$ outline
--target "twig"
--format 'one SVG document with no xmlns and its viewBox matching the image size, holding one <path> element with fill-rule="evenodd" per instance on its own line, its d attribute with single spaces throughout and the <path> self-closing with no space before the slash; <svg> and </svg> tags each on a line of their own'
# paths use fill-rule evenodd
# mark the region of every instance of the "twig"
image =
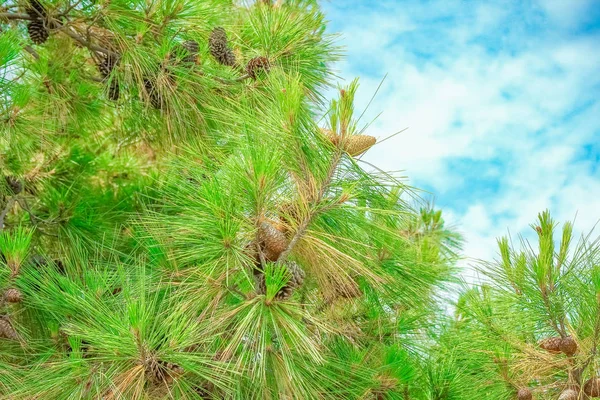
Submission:
<svg viewBox="0 0 600 400">
<path fill-rule="evenodd" d="M 81 0 L 76 1 L 74 4 L 70 6 L 63 12 L 58 15 L 62 16 L 66 16 L 76 7 L 81 3 Z"/>
<path fill-rule="evenodd" d="M 27 212 L 32 220 L 36 220 L 40 222 L 48 222 L 34 215 L 29 206 L 26 199 L 24 198 L 20 198 L 22 199 L 17 199 L 18 204 Z"/>
<path fill-rule="evenodd" d="M 38 53 L 29 45 L 26 45 L 22 48 L 24 48 L 24 50 L 31 54 L 36 60 L 39 60 L 40 57 Z"/>
<path fill-rule="evenodd" d="M 35 19 L 30 16 L 30 15 L 23 13 L 0 13 L 0 20 L 4 20 L 2 19 L 9 20 L 32 20 Z"/>
<path fill-rule="evenodd" d="M 241 76 L 232 80 L 225 79 L 220 77 L 214 76 L 212 77 L 217 81 L 226 84 L 231 84 L 243 81 L 251 77 L 247 74 L 245 74 Z"/>
<path fill-rule="evenodd" d="M 4 221 L 6 216 L 8 212 L 12 207 L 13 206 L 15 201 L 15 197 L 13 195 L 8 201 L 5 207 L 0 215 L 0 231 L 4 229 Z"/>
<path fill-rule="evenodd" d="M 238 289 L 237 286 L 229 287 L 230 286 L 225 286 L 225 288 L 231 292 L 236 294 L 243 298 L 243 299 L 247 299 L 247 296 Z"/>
<path fill-rule="evenodd" d="M 59 30 L 63 32 L 74 40 L 78 42 L 89 49 L 95 51 L 108 55 L 114 56 L 118 56 L 118 54 L 112 51 L 92 43 L 88 40 L 87 40 L 82 36 L 72 31 L 69 26 L 65 25 L 54 19 L 50 22 Z"/>
</svg>

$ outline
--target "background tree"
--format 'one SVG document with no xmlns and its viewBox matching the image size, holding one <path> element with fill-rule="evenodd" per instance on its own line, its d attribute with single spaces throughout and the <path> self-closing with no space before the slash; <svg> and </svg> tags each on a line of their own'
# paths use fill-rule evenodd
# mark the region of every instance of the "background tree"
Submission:
<svg viewBox="0 0 600 400">
<path fill-rule="evenodd" d="M 0 9 L 0 64 L 2 68 L 0 114 L 0 252 L 0 291 L 0 396 L 15 399 L 85 399 L 208 398 L 223 399 L 412 398 L 426 331 L 439 305 L 435 294 L 451 279 L 459 239 L 444 227 L 440 212 L 414 205 L 413 190 L 390 174 L 362 166 L 359 156 L 376 143 L 354 115 L 355 81 L 339 90 L 339 98 L 325 103 L 324 90 L 334 82 L 330 64 L 340 57 L 315 1 L 297 0 L 241 4 L 227 0 L 108 0 L 7 0 Z"/>
<path fill-rule="evenodd" d="M 425 364 L 437 375 L 428 387 L 446 386 L 446 395 L 436 398 L 445 399 L 481 398 L 492 399 L 547 399 L 574 400 L 600 397 L 597 348 L 600 331 L 600 243 L 591 232 L 576 242 L 573 237 L 573 225 L 567 221 L 560 230 L 547 211 L 540 214 L 533 227 L 538 237 L 537 246 L 520 238 L 520 248 L 513 246 L 509 238 L 498 239 L 499 258 L 493 262 L 480 264 L 479 272 L 486 277 L 481 285 L 466 290 L 459 300 L 455 317 L 438 338 L 438 345 L 434 350 L 433 362 Z"/>
</svg>

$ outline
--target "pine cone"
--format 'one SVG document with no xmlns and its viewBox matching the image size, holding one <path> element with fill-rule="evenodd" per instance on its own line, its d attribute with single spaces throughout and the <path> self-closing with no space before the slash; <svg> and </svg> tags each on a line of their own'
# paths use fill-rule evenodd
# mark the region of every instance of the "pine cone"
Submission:
<svg viewBox="0 0 600 400">
<path fill-rule="evenodd" d="M 27 14 L 31 17 L 37 19 L 43 19 L 47 17 L 47 12 L 45 8 L 39 1 L 40 0 L 30 0 L 29 5 L 26 10 Z"/>
<path fill-rule="evenodd" d="M 162 97 L 159 93 L 153 81 L 145 77 L 144 82 L 144 88 L 152 106 L 157 109 L 161 109 L 163 104 Z"/>
<path fill-rule="evenodd" d="M 293 294 L 294 290 L 300 287 L 304 282 L 305 277 L 305 273 L 302 269 L 297 263 L 290 261 L 286 261 L 285 265 L 287 269 L 290 274 L 290 278 L 284 287 L 277 293 L 276 298 L 280 300 L 286 300 L 290 298 Z"/>
<path fill-rule="evenodd" d="M 116 55 L 110 54 L 108 55 L 104 55 L 104 56 L 98 67 L 101 74 L 104 79 L 108 78 L 111 73 L 116 65 L 118 64 L 118 58 Z"/>
<path fill-rule="evenodd" d="M 6 176 L 5 179 L 8 185 L 14 194 L 18 194 L 22 192 L 23 188 L 23 186 L 22 182 L 15 177 L 11 176 Z"/>
<path fill-rule="evenodd" d="M 574 339 L 570 336 L 568 336 L 560 341 L 559 347 L 560 351 L 567 355 L 567 356 L 571 356 L 575 354 L 577 352 L 578 346 Z"/>
<path fill-rule="evenodd" d="M 236 63 L 235 56 L 232 50 L 228 46 L 228 42 L 227 35 L 223 27 L 217 27 L 213 29 L 209 38 L 209 50 L 211 54 L 220 64 L 230 66 L 234 66 Z"/>
<path fill-rule="evenodd" d="M 278 259 L 281 253 L 286 250 L 288 243 L 287 239 L 284 233 L 275 228 L 271 223 L 264 221 L 260 223 L 259 230 L 259 240 L 262 246 L 264 254 L 266 260 L 274 262 Z"/>
<path fill-rule="evenodd" d="M 20 290 L 15 288 L 10 288 L 5 291 L 4 296 L 5 300 L 10 303 L 18 303 L 22 301 L 22 294 Z"/>
<path fill-rule="evenodd" d="M 117 79 L 112 79 L 112 80 L 109 85 L 108 90 L 108 98 L 113 101 L 117 101 L 119 99 L 120 95 L 120 88 L 119 83 Z"/>
<path fill-rule="evenodd" d="M 528 388 L 520 388 L 518 391 L 517 396 L 518 400 L 532 400 L 532 393 L 530 389 Z"/>
<path fill-rule="evenodd" d="M 16 331 L 12 326 L 10 322 L 5 318 L 7 317 L 0 317 L 0 338 L 6 338 L 12 340 L 16 340 L 20 339 Z"/>
<path fill-rule="evenodd" d="M 350 137 L 345 147 L 346 152 L 353 157 L 358 156 L 364 153 L 376 143 L 376 138 L 372 136 L 366 135 L 355 135 Z"/>
<path fill-rule="evenodd" d="M 34 44 L 42 44 L 49 38 L 49 33 L 44 24 L 43 20 L 32 20 L 27 24 L 28 33 L 31 39 Z"/>
<path fill-rule="evenodd" d="M 199 43 L 193 40 L 188 40 L 183 42 L 182 47 L 187 51 L 187 55 L 183 58 L 182 62 L 187 63 L 196 63 L 197 61 L 198 54 L 199 50 Z"/>
<path fill-rule="evenodd" d="M 560 395 L 558 399 L 559 400 L 578 400 L 578 392 L 572 389 L 565 389 Z"/>
<path fill-rule="evenodd" d="M 600 397 L 600 377 L 591 377 L 584 385 L 584 393 L 589 396 L 592 397 Z"/>
<path fill-rule="evenodd" d="M 285 261 L 284 265 L 290 274 L 288 282 L 281 288 L 275 296 L 276 299 L 281 300 L 288 300 L 293 294 L 294 290 L 300 287 L 304 283 L 305 273 L 299 265 L 292 261 Z M 266 294 L 266 286 L 265 277 L 263 273 L 255 269 L 256 278 L 258 282 L 257 287 L 257 294 Z"/>
<path fill-rule="evenodd" d="M 247 74 L 253 79 L 256 80 L 258 76 L 261 72 L 268 72 L 270 68 L 270 63 L 267 58 L 263 56 L 259 56 L 251 59 L 247 64 L 246 69 Z"/>
<path fill-rule="evenodd" d="M 546 338 L 544 339 L 539 342 L 539 346 L 543 349 L 551 353 L 559 353 L 560 351 L 560 347 L 562 339 L 559 337 L 549 337 L 551 338 Z"/>
</svg>

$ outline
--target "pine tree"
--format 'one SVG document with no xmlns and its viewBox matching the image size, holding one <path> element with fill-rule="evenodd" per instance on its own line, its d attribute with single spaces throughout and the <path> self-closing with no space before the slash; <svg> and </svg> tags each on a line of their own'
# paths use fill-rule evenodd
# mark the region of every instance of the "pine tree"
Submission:
<svg viewBox="0 0 600 400">
<path fill-rule="evenodd" d="M 452 280 L 459 241 L 444 225 L 439 212 L 415 202 L 414 189 L 390 174 L 374 170 L 359 157 L 376 143 L 353 114 L 357 81 L 339 89 L 339 97 L 326 103 L 324 91 L 335 84 L 332 63 L 340 58 L 316 1 L 300 0 L 238 4 L 225 0 L 94 1 L 40 0 L 33 3 L 7 1 L 0 12 L 0 209 L 0 397 L 14 399 L 242 399 L 399 398 L 413 392 L 426 330 L 439 306 L 438 290 Z M 35 21 L 44 21 L 37 36 L 30 34 Z"/>
<path fill-rule="evenodd" d="M 512 244 L 509 238 L 498 239 L 499 258 L 492 262 L 482 262 L 478 269 L 481 275 L 486 277 L 479 286 L 469 288 L 461 295 L 456 308 L 456 318 L 447 323 L 432 351 L 435 360 L 446 360 L 445 373 L 452 378 L 446 381 L 454 396 L 444 398 L 470 399 L 474 397 L 486 399 L 514 399 L 559 400 L 596 398 L 600 395 L 597 365 L 597 345 L 600 335 L 600 241 L 590 233 L 575 242 L 572 223 L 566 222 L 560 230 L 547 211 L 539 214 L 537 221 L 531 227 L 537 237 L 537 245 L 521 239 L 520 248 Z M 425 365 L 436 365 L 435 361 Z"/>
</svg>

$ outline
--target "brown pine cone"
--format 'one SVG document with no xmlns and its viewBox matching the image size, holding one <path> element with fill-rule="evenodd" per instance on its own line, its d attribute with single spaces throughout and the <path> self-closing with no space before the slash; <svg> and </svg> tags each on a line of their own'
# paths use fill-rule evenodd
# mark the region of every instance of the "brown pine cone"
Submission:
<svg viewBox="0 0 600 400">
<path fill-rule="evenodd" d="M 270 68 L 270 63 L 267 58 L 263 56 L 259 56 L 251 59 L 247 64 L 246 69 L 247 74 L 253 79 L 256 80 L 259 74 L 263 72 L 268 72 Z"/>
<path fill-rule="evenodd" d="M 558 399 L 559 400 L 578 400 L 578 392 L 572 389 L 565 389 L 560 395 Z"/>
<path fill-rule="evenodd" d="M 577 352 L 578 346 L 575 340 L 570 336 L 568 336 L 561 340 L 559 347 L 560 351 L 567 355 L 567 356 L 571 356 L 575 354 Z"/>
<path fill-rule="evenodd" d="M 45 25 L 45 22 L 41 19 L 34 19 L 27 24 L 27 28 L 29 36 L 33 43 L 38 45 L 42 44 L 48 40 L 49 36 L 49 32 Z"/>
<path fill-rule="evenodd" d="M 15 288 L 10 288 L 5 291 L 4 296 L 5 300 L 10 303 L 18 303 L 22 301 L 22 294 L 20 290 Z"/>
<path fill-rule="evenodd" d="M 6 318 L 7 317 L 0 317 L 0 338 L 6 338 L 12 340 L 17 340 L 20 338 L 19 337 L 16 331 L 11 324 Z"/>
<path fill-rule="evenodd" d="M 539 342 L 539 346 L 543 349 L 551 353 L 559 353 L 560 351 L 560 346 L 562 339 L 559 337 L 551 337 L 543 339 Z"/>
<path fill-rule="evenodd" d="M 286 250 L 288 243 L 287 239 L 284 233 L 275 228 L 271 223 L 264 221 L 259 224 L 259 240 L 263 249 L 265 260 L 274 262 L 278 259 L 281 253 Z"/>
<path fill-rule="evenodd" d="M 530 389 L 528 388 L 520 388 L 518 391 L 517 396 L 518 400 L 532 400 L 532 393 Z"/>
<path fill-rule="evenodd" d="M 600 377 L 591 377 L 584 385 L 584 393 L 589 396 L 592 397 L 600 397 Z"/>
<path fill-rule="evenodd" d="M 211 54 L 220 64 L 228 66 L 233 66 L 236 64 L 235 55 L 232 50 L 228 46 L 228 42 L 227 35 L 224 28 L 220 27 L 215 27 L 211 33 L 209 39 L 209 50 Z"/>
<path fill-rule="evenodd" d="M 23 188 L 23 184 L 22 183 L 18 178 L 11 176 L 6 176 L 5 179 L 8 185 L 14 194 L 18 194 L 22 192 Z"/>
</svg>

